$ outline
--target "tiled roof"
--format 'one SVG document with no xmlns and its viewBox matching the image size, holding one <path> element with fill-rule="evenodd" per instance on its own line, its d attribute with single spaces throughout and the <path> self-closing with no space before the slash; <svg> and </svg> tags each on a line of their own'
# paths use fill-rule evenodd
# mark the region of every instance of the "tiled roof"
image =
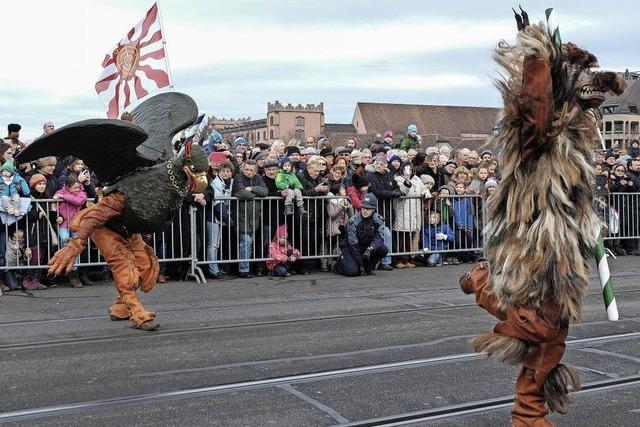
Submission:
<svg viewBox="0 0 640 427">
<path fill-rule="evenodd" d="M 350 123 L 346 124 L 336 123 L 325 123 L 324 130 L 324 134 L 328 136 L 334 133 L 357 133 L 354 125 Z"/>
<path fill-rule="evenodd" d="M 624 92 L 619 96 L 612 96 L 606 95 L 605 100 L 601 107 L 605 114 L 610 113 L 638 113 L 638 109 L 640 108 L 640 80 L 626 80 L 627 86 Z"/>
<path fill-rule="evenodd" d="M 374 132 L 382 134 L 387 130 L 391 130 L 396 134 L 406 134 L 407 125 L 412 123 L 417 125 L 419 134 L 437 134 L 447 137 L 459 137 L 464 134 L 490 134 L 495 124 L 500 109 L 485 107 L 422 105 L 403 104 L 369 103 L 361 102 L 356 105 L 360 110 L 366 131 L 370 134 Z"/>
</svg>

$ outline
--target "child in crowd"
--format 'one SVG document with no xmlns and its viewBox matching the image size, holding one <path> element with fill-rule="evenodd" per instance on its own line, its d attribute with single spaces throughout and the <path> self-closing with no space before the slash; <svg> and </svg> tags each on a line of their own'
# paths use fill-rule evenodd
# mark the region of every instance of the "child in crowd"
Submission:
<svg viewBox="0 0 640 427">
<path fill-rule="evenodd" d="M 481 194 L 485 199 L 494 192 L 497 186 L 497 182 L 496 180 L 492 178 L 488 178 L 485 183 L 484 188 L 485 192 Z"/>
<path fill-rule="evenodd" d="M 75 233 L 69 231 L 69 224 L 71 221 L 83 207 L 88 199 L 82 185 L 75 176 L 69 176 L 66 181 L 64 187 L 52 196 L 55 201 L 59 202 L 57 223 L 59 224 L 59 231 L 60 247 L 64 246 L 70 238 L 75 236 Z M 77 288 L 83 287 L 78 277 L 76 265 L 74 265 L 70 280 L 72 287 Z"/>
<path fill-rule="evenodd" d="M 346 192 L 350 199 L 352 205 L 356 211 L 360 211 L 361 207 L 361 202 L 364 196 L 368 192 L 369 183 L 368 179 L 357 174 L 353 174 L 351 181 L 351 185 L 347 186 Z"/>
<path fill-rule="evenodd" d="M 438 190 L 438 198 L 436 206 L 436 210 L 440 213 L 440 221 L 442 225 L 447 225 L 451 230 L 455 226 L 453 225 L 452 192 L 452 188 L 448 185 L 443 185 Z M 447 256 L 443 262 L 444 265 L 450 264 L 457 265 L 461 262 L 454 256 Z"/>
<path fill-rule="evenodd" d="M 454 220 L 454 224 L 456 232 L 456 239 L 459 244 L 458 249 L 466 249 L 472 247 L 473 243 L 473 233 L 474 223 L 472 202 L 469 197 L 465 197 L 467 188 L 464 182 L 460 181 L 455 184 L 455 195 L 452 199 L 452 207 Z M 466 251 L 459 254 L 462 262 L 474 262 L 472 252 Z"/>
<path fill-rule="evenodd" d="M 489 172 L 488 167 L 484 165 L 480 165 L 479 167 L 473 170 L 473 179 L 469 187 L 468 194 L 477 194 L 481 195 L 484 194 L 485 184 L 489 176 Z"/>
<path fill-rule="evenodd" d="M 445 251 L 449 249 L 449 242 L 455 242 L 455 234 L 447 224 L 440 224 L 440 213 L 435 211 L 430 213 L 429 218 L 429 224 L 423 228 L 423 234 L 424 256 L 427 257 L 426 262 L 427 267 L 440 266 L 443 262 L 443 255 L 437 251 Z"/>
<path fill-rule="evenodd" d="M 50 210 L 49 204 L 45 202 L 38 202 L 38 200 L 47 199 L 51 198 L 46 189 L 47 181 L 44 175 L 36 173 L 30 179 L 29 184 L 31 188 L 31 197 L 33 201 L 31 210 L 27 214 L 28 221 L 27 238 L 27 243 L 30 247 L 32 256 L 30 265 L 41 265 L 46 262 L 47 250 L 48 246 L 52 248 L 58 244 L 57 234 L 52 225 L 55 221 L 56 213 Z M 26 289 L 46 289 L 45 285 L 41 283 L 41 270 L 35 269 L 29 269 L 26 273 L 23 279 L 23 287 Z"/>
<path fill-rule="evenodd" d="M 24 231 L 16 228 L 12 235 L 7 242 L 5 257 L 7 267 L 8 266 L 18 266 L 25 265 L 31 258 L 32 254 L 30 248 L 25 246 L 24 237 Z M 20 287 L 17 280 L 15 270 L 8 270 L 5 274 L 5 279 L 11 290 L 16 290 Z"/>
<path fill-rule="evenodd" d="M 280 190 L 283 197 L 285 197 L 285 215 L 292 215 L 294 212 L 293 199 L 295 198 L 298 206 L 300 215 L 306 215 L 303 198 L 301 191 L 303 187 L 294 172 L 293 167 L 293 163 L 289 157 L 283 157 L 280 162 L 280 168 L 277 173 L 275 181 L 276 183 L 276 187 Z"/>
<path fill-rule="evenodd" d="M 298 262 L 300 258 L 300 251 L 292 247 L 288 240 L 288 232 L 285 224 L 281 224 L 277 229 L 274 237 L 269 245 L 269 259 L 266 263 L 267 269 L 271 272 L 274 277 L 289 277 L 290 275 L 289 271 L 296 266 L 293 265 Z"/>
<path fill-rule="evenodd" d="M 0 173 L 1 173 L 0 187 L 0 199 L 3 209 L 9 214 L 20 218 L 22 215 L 20 211 L 20 193 L 19 188 L 24 196 L 29 196 L 29 188 L 25 180 L 16 173 L 14 168 L 13 161 L 7 160 L 2 166 Z"/>
</svg>

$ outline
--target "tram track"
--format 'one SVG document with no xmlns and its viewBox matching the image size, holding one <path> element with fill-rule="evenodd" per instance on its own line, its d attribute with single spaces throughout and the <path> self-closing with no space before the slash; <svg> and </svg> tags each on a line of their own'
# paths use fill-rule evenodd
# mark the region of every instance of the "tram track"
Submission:
<svg viewBox="0 0 640 427">
<path fill-rule="evenodd" d="M 431 292 L 436 290 L 416 290 L 411 291 L 392 293 L 369 293 L 334 296 L 336 297 L 307 298 L 255 304 L 241 304 L 208 306 L 165 310 L 156 310 L 157 313 L 162 315 L 180 313 L 190 313 L 203 311 L 222 311 L 238 309 L 250 309 L 295 303 L 324 302 L 360 298 L 373 298 L 379 300 L 389 300 L 413 294 L 422 294 L 426 292 Z M 372 312 L 349 315 L 344 315 L 344 317 L 385 314 L 390 314 L 410 312 L 464 308 L 476 306 L 476 303 L 448 304 L 442 301 L 430 300 L 425 302 L 443 305 L 438 306 L 420 307 Z M 91 320 L 107 320 L 109 316 L 95 316 L 72 317 L 48 319 L 38 319 L 8 322 L 0 322 L 0 328 L 24 326 L 43 324 L 86 321 Z M 616 290 L 616 295 L 640 292 L 640 288 Z M 585 293 L 585 296 L 602 296 L 601 291 Z M 452 291 L 460 289 L 456 288 L 442 288 L 438 291 Z M 292 319 L 291 322 L 296 322 L 300 319 Z M 336 318 L 343 317 L 338 314 Z M 244 323 L 238 326 L 245 326 Z"/>
<path fill-rule="evenodd" d="M 65 338 L 61 339 L 7 344 L 0 345 L 0 351 L 25 349 L 30 348 L 37 348 L 105 342 L 118 341 L 133 339 L 148 339 L 181 335 L 191 333 L 272 326 L 310 322 L 316 322 L 390 315 L 396 314 L 417 313 L 460 308 L 475 307 L 475 303 L 468 304 L 446 305 L 431 307 L 421 307 L 358 313 L 339 314 L 326 316 L 305 317 L 264 321 L 240 323 L 224 325 L 215 325 L 163 330 L 156 331 L 151 333 L 132 330 L 128 333 L 117 335 L 103 335 L 84 337 Z M 639 321 L 640 318 L 629 318 L 620 318 L 620 321 Z M 586 326 L 592 323 L 597 324 L 602 323 L 599 321 L 579 323 L 580 326 Z"/>
<path fill-rule="evenodd" d="M 443 364 L 467 362 L 486 358 L 486 355 L 477 353 L 460 353 L 441 356 L 359 366 L 252 380 L 224 384 L 126 396 L 20 410 L 0 412 L 0 423 L 38 419 L 133 404 L 197 398 L 219 394 L 230 393 L 288 385 L 302 384 L 333 379 L 362 375 L 383 373 Z M 396 423 L 412 423 L 498 409 L 510 405 L 514 397 L 499 398 L 467 403 L 374 419 L 345 424 L 351 426 L 379 426 L 404 425 Z M 595 344 L 640 338 L 640 332 L 597 336 L 566 341 L 569 348 Z M 640 384 L 640 375 L 630 376 L 591 382 L 583 385 L 583 392 L 600 389 Z"/>
<path fill-rule="evenodd" d="M 400 414 L 372 419 L 346 423 L 335 425 L 342 427 L 386 427 L 407 426 L 425 422 L 436 421 L 459 416 L 475 414 L 502 409 L 509 408 L 513 405 L 514 396 L 505 396 L 497 398 L 468 402 L 409 413 Z M 636 385 L 640 385 L 640 375 L 633 375 L 619 378 L 594 381 L 583 384 L 581 390 L 575 394 L 583 394 L 596 391 L 601 391 Z"/>
</svg>

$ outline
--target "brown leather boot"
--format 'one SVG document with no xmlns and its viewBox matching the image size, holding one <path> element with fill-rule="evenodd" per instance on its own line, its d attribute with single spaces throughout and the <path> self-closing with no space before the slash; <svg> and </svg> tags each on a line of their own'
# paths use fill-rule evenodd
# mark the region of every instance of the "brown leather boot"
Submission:
<svg viewBox="0 0 640 427">
<path fill-rule="evenodd" d="M 537 384 L 534 378 L 535 370 L 523 367 L 516 383 L 516 395 L 512 412 L 512 427 L 550 427 L 555 425 L 545 417 L 549 414 L 549 409 L 546 404 L 543 390 Z"/>
</svg>

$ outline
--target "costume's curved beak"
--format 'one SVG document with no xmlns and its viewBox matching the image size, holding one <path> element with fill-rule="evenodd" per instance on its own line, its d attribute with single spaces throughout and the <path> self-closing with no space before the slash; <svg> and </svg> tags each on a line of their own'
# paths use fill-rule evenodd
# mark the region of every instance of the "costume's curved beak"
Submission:
<svg viewBox="0 0 640 427">
<path fill-rule="evenodd" d="M 193 165 L 184 165 L 183 170 L 188 177 L 191 193 L 202 193 L 206 188 L 208 184 L 207 177 L 205 172 L 196 171 Z"/>
</svg>

